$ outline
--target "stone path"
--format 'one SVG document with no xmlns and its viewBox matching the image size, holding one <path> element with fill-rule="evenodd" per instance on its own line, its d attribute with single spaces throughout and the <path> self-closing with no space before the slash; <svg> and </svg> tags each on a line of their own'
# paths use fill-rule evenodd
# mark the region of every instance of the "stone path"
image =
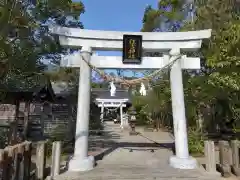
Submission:
<svg viewBox="0 0 240 180">
<path fill-rule="evenodd" d="M 127 132 L 123 132 L 119 129 L 119 125 L 107 123 L 105 127 L 105 135 L 101 137 L 90 137 L 90 148 L 94 148 L 94 145 L 98 142 L 100 146 L 108 147 L 108 151 L 102 159 L 97 161 L 97 166 L 92 171 L 79 173 L 70 172 L 66 172 L 59 176 L 55 177 L 56 180 L 127 180 L 141 179 L 148 180 L 178 179 L 193 180 L 208 180 L 213 179 L 217 180 L 218 178 L 209 175 L 201 168 L 194 170 L 182 170 L 171 168 L 168 164 L 168 160 L 172 153 L 171 149 L 173 141 L 173 139 L 169 133 L 165 132 L 144 132 L 143 129 L 136 129 L 143 135 L 133 136 L 129 136 Z"/>
</svg>

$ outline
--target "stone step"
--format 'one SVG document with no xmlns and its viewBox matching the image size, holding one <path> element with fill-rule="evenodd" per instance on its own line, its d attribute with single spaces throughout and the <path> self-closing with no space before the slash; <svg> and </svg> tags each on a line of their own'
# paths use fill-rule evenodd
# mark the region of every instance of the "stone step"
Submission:
<svg viewBox="0 0 240 180">
<path fill-rule="evenodd" d="M 181 170 L 170 168 L 168 168 L 160 169 L 143 166 L 106 166 L 102 167 L 95 167 L 95 169 L 91 171 L 82 173 L 73 173 L 68 172 L 61 176 L 61 179 L 60 179 L 56 177 L 56 180 L 60 180 L 64 179 L 65 180 L 69 179 L 74 180 L 98 180 L 102 179 L 107 180 L 129 180 L 140 179 L 149 180 L 160 179 L 158 180 L 165 179 L 174 179 L 195 180 L 209 180 L 214 178 L 212 177 L 206 177 L 206 176 L 203 172 L 196 170 Z"/>
</svg>

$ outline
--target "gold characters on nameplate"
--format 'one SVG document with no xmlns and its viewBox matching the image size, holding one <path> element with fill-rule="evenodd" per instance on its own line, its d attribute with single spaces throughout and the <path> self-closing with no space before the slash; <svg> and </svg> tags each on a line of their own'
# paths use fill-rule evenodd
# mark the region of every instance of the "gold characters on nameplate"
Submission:
<svg viewBox="0 0 240 180">
<path fill-rule="evenodd" d="M 135 59 L 136 57 L 135 58 L 136 46 L 136 40 L 132 39 L 130 39 L 129 42 L 129 47 L 130 47 L 128 51 L 128 58 L 131 59 Z"/>
<path fill-rule="evenodd" d="M 124 35 L 123 38 L 123 63 L 128 64 L 139 64 L 141 63 L 142 53 L 142 36 L 136 35 Z"/>
</svg>

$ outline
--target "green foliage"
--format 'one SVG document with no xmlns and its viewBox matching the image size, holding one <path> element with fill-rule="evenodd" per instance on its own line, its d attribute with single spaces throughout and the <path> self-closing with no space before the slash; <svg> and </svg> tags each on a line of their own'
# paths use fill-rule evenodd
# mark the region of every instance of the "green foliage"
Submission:
<svg viewBox="0 0 240 180">
<path fill-rule="evenodd" d="M 184 18 L 184 13 L 183 9 L 184 1 L 178 0 L 160 0 L 158 4 L 158 9 L 154 9 L 150 6 L 146 6 L 143 18 L 143 26 L 141 30 L 142 31 L 146 32 L 157 31 L 177 31 L 179 24 Z"/>
<path fill-rule="evenodd" d="M 136 124 L 139 125 L 148 125 L 150 121 L 148 114 L 144 110 L 145 106 L 144 108 L 144 102 L 142 97 L 137 95 L 135 95 L 133 99 L 133 104 L 135 108 L 137 114 L 136 115 L 136 122 L 137 120 Z"/>
<path fill-rule="evenodd" d="M 84 5 L 80 2 L 74 2 L 70 0 L 59 1 L 57 0 L 49 0 L 27 1 L 9 0 L 0 2 L 0 21 L 1 25 L 0 32 L 0 85 L 4 84 L 7 78 L 13 78 L 17 76 L 22 77 L 21 81 L 25 79 L 26 76 L 31 76 L 34 74 L 42 73 L 45 67 L 41 60 L 46 58 L 56 63 L 59 59 L 58 53 L 63 51 L 63 50 L 56 41 L 55 37 L 49 34 L 47 25 L 52 23 L 65 26 L 84 28 L 82 24 L 79 20 L 79 15 L 84 13 Z M 0 88 L 0 98 L 4 96 L 4 90 Z"/>
<path fill-rule="evenodd" d="M 201 67 L 200 71 L 183 71 L 183 76 L 185 100 L 186 114 L 188 121 L 188 127 L 193 128 L 200 127 L 198 123 L 202 120 L 203 131 L 212 132 L 216 132 L 218 126 L 220 132 L 226 128 L 235 129 L 239 129 L 240 121 L 239 111 L 240 87 L 239 51 L 240 43 L 240 4 L 238 1 L 198 0 L 194 1 L 194 6 L 195 16 L 193 21 L 187 21 L 186 16 L 188 9 L 184 1 L 179 2 L 177 1 L 160 1 L 158 9 L 154 9 L 149 6 L 146 8 L 143 19 L 143 26 L 142 31 L 174 31 L 173 27 L 177 21 L 181 23 L 179 31 L 199 30 L 206 29 L 212 29 L 212 37 L 208 40 L 204 40 L 201 51 L 194 53 L 189 53 L 188 56 L 197 56 L 201 57 Z M 169 81 L 167 77 L 162 77 L 157 83 L 162 82 L 163 86 L 156 86 L 142 102 L 142 107 L 146 107 L 145 112 L 159 112 L 158 115 L 164 112 L 165 114 L 164 118 L 166 122 L 172 121 L 171 113 Z M 200 132 L 189 131 L 190 140 L 189 145 L 192 153 L 202 151 L 203 142 L 195 139 L 201 139 Z M 175 14 L 180 14 L 184 15 L 177 19 Z M 161 25 L 163 25 L 165 29 L 161 29 Z M 166 112 L 170 113 L 167 117 Z M 169 5 L 172 7 L 166 9 Z"/>
<path fill-rule="evenodd" d="M 239 108 L 239 102 L 238 104 L 240 83 L 239 74 L 239 52 L 240 34 L 239 28 L 240 24 L 239 19 L 239 11 L 236 11 L 240 6 L 228 1 L 222 4 L 221 1 L 213 0 L 205 0 L 203 5 L 199 0 L 196 5 L 198 7 L 196 13 L 196 18 L 192 25 L 194 29 L 203 29 L 212 28 L 212 36 L 209 42 L 205 41 L 202 50 L 202 56 L 205 57 L 205 64 L 203 64 L 203 68 L 207 67 L 210 69 L 201 79 L 205 79 L 204 86 L 203 86 L 201 81 L 197 81 L 192 78 L 188 80 L 193 81 L 203 90 L 204 94 L 202 92 L 198 93 L 202 99 L 199 99 L 198 103 L 212 109 L 213 114 L 215 121 L 221 123 L 222 127 L 225 122 L 235 122 L 240 120 L 236 113 Z M 210 100 L 211 103 L 207 102 Z M 218 121 L 223 121 L 222 123 Z"/>
<path fill-rule="evenodd" d="M 189 128 L 188 133 L 188 140 L 189 152 L 192 154 L 199 155 L 203 155 L 204 151 L 204 142 L 205 138 L 203 134 L 200 130 L 200 129 L 193 128 Z"/>
<path fill-rule="evenodd" d="M 239 109 L 239 103 L 237 103 L 239 96 L 238 92 L 240 83 L 239 80 L 239 44 L 240 40 L 239 27 L 239 3 L 232 1 L 223 2 L 216 0 L 206 0 L 204 1 L 200 0 L 195 2 L 196 15 L 193 23 L 186 23 L 184 27 L 180 30 L 185 31 L 194 29 L 199 30 L 212 28 L 212 38 L 208 41 L 204 41 L 201 53 L 195 53 L 202 58 L 202 69 L 198 73 L 190 71 L 184 72 L 184 82 L 187 113 L 188 117 L 195 120 L 199 117 L 194 116 L 194 112 L 197 115 L 196 111 L 211 111 L 212 115 L 215 116 L 215 112 L 213 110 L 217 104 L 219 109 L 223 104 L 219 105 L 219 99 L 224 99 L 230 108 L 223 107 L 223 109 L 229 113 L 223 112 L 229 116 L 224 116 L 225 119 L 229 119 L 233 118 L 236 119 L 237 115 L 228 115 L 231 114 L 235 114 L 235 109 Z"/>
<path fill-rule="evenodd" d="M 228 1 L 221 4 L 221 2 L 216 0 L 210 1 L 206 0 L 204 5 L 199 4 L 197 11 L 197 17 L 192 26 L 195 29 L 203 29 L 212 28 L 212 36 L 207 45 L 206 42 L 203 47 L 203 55 L 206 59 L 206 65 L 213 70 L 209 75 L 208 83 L 218 88 L 225 88 L 235 90 L 239 90 L 240 86 L 239 77 L 239 53 L 240 33 L 239 26 L 240 28 L 239 18 L 239 14 L 234 10 L 238 7 Z"/>
<path fill-rule="evenodd" d="M 4 149 L 6 146 L 8 142 L 8 138 L 6 134 L 8 134 L 8 129 L 3 127 L 1 127 L 0 130 L 0 149 Z"/>
<path fill-rule="evenodd" d="M 144 97 L 140 96 L 135 96 L 133 103 L 138 113 L 139 119 L 142 118 L 149 123 L 154 123 L 157 129 L 164 126 L 169 128 L 170 126 L 171 128 L 171 120 L 168 119 L 171 118 L 171 110 L 170 85 L 168 80 L 168 75 L 167 73 L 163 75 L 162 79 L 159 80 L 149 85 L 153 88 L 152 89 L 148 91 L 148 95 Z"/>
<path fill-rule="evenodd" d="M 46 146 L 47 148 L 46 152 L 47 156 L 51 156 L 52 152 L 52 146 L 53 142 L 57 141 L 61 141 L 62 145 L 62 153 L 65 154 L 73 151 L 73 141 L 74 133 L 73 131 L 71 135 L 66 125 L 60 124 L 55 127 L 53 127 L 49 135 Z"/>
</svg>

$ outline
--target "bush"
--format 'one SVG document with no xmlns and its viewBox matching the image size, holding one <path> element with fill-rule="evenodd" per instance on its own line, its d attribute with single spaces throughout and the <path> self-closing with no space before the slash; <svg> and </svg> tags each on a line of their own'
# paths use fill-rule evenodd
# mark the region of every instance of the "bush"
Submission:
<svg viewBox="0 0 240 180">
<path fill-rule="evenodd" d="M 190 154 L 201 155 L 204 153 L 204 143 L 205 135 L 198 129 L 194 128 L 190 128 L 188 131 L 188 142 L 189 150 Z"/>
<path fill-rule="evenodd" d="M 47 143 L 47 155 L 50 156 L 52 152 L 52 145 L 54 141 L 61 141 L 62 143 L 62 153 L 64 154 L 68 154 L 68 153 L 73 151 L 73 142 L 74 134 L 70 134 L 70 133 L 66 125 L 62 124 L 60 124 L 52 128 L 51 133 L 50 132 L 49 137 Z"/>
<path fill-rule="evenodd" d="M 1 127 L 0 130 L 0 149 L 4 149 L 7 145 L 8 141 L 8 135 L 7 137 L 8 133 L 8 129 Z"/>
</svg>

